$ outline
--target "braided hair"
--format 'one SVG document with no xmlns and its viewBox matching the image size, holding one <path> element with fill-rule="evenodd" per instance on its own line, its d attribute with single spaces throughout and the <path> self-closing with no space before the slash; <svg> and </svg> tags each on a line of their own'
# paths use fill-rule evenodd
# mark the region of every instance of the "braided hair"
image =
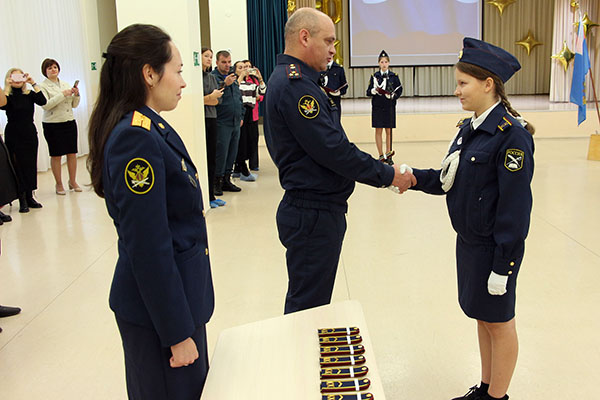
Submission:
<svg viewBox="0 0 600 400">
<path fill-rule="evenodd" d="M 501 102 L 510 114 L 515 117 L 522 117 L 511 105 L 506 95 L 504 84 L 498 76 L 487 70 L 476 65 L 459 61 L 455 66 L 459 71 L 472 76 L 479 80 L 485 80 L 489 77 L 493 80 L 496 94 L 500 99 Z M 535 132 L 535 127 L 527 121 L 526 122 L 525 128 L 532 136 Z"/>
</svg>

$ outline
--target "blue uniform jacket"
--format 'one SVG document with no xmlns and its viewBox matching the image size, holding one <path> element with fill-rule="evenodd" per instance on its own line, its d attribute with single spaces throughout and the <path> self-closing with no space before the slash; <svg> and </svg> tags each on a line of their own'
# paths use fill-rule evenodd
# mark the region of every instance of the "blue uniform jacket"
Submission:
<svg viewBox="0 0 600 400">
<path fill-rule="evenodd" d="M 344 68 L 335 62 L 333 62 L 331 66 L 327 70 L 322 72 L 322 74 L 325 84 L 325 77 L 327 77 L 325 87 L 333 91 L 337 90 L 344 85 L 347 84 L 347 80 L 345 76 Z M 340 107 L 341 97 L 347 93 L 348 87 L 347 85 L 340 89 L 340 95 L 336 96 L 329 94 L 328 95 L 336 104 L 338 108 Z"/>
<path fill-rule="evenodd" d="M 242 119 L 243 119 L 245 111 L 242 100 L 242 96 L 237 81 L 228 86 L 223 86 L 224 90 L 223 95 L 220 99 L 220 103 L 216 106 L 217 110 L 217 122 L 220 124 L 226 124 L 230 126 L 239 126 Z M 216 68 L 210 73 L 216 77 L 219 87 L 224 84 L 224 77 Z"/>
<path fill-rule="evenodd" d="M 368 154 L 362 151 L 349 141 L 339 121 L 338 110 L 319 85 L 320 73 L 298 59 L 288 55 L 280 54 L 277 58 L 277 65 L 268 82 L 269 91 L 265 99 L 265 139 L 271 156 L 278 168 L 280 183 L 285 190 L 300 194 L 306 199 L 328 202 L 346 208 L 346 201 L 353 191 L 356 181 L 378 187 L 389 186 L 393 180 L 394 174 L 393 168 L 375 160 Z"/>
<path fill-rule="evenodd" d="M 492 270 L 498 274 L 507 275 L 514 264 L 522 257 L 524 250 L 524 241 L 528 233 L 532 203 L 532 194 L 530 185 L 534 169 L 534 145 L 532 136 L 506 110 L 502 104 L 498 104 L 478 128 L 471 132 L 469 117 L 459 123 L 460 131 L 450 148 L 449 155 L 461 147 L 460 161 L 453 187 L 446 193 L 441 189 L 440 170 L 425 170 L 413 169 L 418 182 L 414 189 L 437 195 L 446 194 L 447 205 L 453 227 L 466 243 L 489 245 L 495 246 Z"/>
<path fill-rule="evenodd" d="M 163 346 L 171 346 L 191 336 L 196 329 L 210 319 L 214 306 L 214 299 L 207 240 L 207 235 L 197 171 L 176 131 L 162 118 L 146 106 L 126 114 L 111 133 L 104 150 L 103 180 L 106 204 L 118 234 L 118 259 L 113 279 L 109 300 L 111 308 L 120 318 L 132 323 L 155 329 Z"/>
<path fill-rule="evenodd" d="M 374 76 L 378 83 L 381 84 L 384 78 L 380 71 L 376 71 L 370 79 L 368 88 L 366 94 L 367 96 L 372 97 L 372 106 L 375 108 L 388 108 L 395 105 L 396 101 L 402 94 L 403 88 L 399 78 L 397 74 L 390 70 L 388 70 L 388 78 L 385 89 L 389 92 L 393 92 L 392 100 L 383 95 L 374 95 L 370 92 L 374 88 L 373 77 Z"/>
</svg>

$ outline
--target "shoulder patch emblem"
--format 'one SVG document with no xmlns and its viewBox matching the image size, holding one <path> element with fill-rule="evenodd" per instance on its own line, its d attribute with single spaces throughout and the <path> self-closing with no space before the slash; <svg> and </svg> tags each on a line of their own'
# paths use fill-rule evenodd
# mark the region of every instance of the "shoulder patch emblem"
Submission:
<svg viewBox="0 0 600 400">
<path fill-rule="evenodd" d="M 133 193 L 141 195 L 147 193 L 152 189 L 154 182 L 154 174 L 152 166 L 150 165 L 148 161 L 142 158 L 135 158 L 129 161 L 125 169 L 125 181 L 127 186 Z"/>
<path fill-rule="evenodd" d="M 132 118 L 131 125 L 131 126 L 135 126 L 142 127 L 147 130 L 150 131 L 151 127 L 151 122 L 150 118 L 149 118 L 137 111 L 134 111 Z"/>
<path fill-rule="evenodd" d="M 292 80 L 297 79 L 301 79 L 302 75 L 301 74 L 300 67 L 295 65 L 296 64 L 290 64 L 286 66 L 286 70 L 288 75 L 288 78 Z"/>
<path fill-rule="evenodd" d="M 505 117 L 503 117 L 503 119 L 499 125 L 498 124 L 498 129 L 501 129 L 499 130 L 504 131 L 507 127 L 512 126 L 512 123 Z"/>
<path fill-rule="evenodd" d="M 320 107 L 318 102 L 313 96 L 309 95 L 305 95 L 301 97 L 298 103 L 298 110 L 302 116 L 308 119 L 313 119 L 318 116 L 320 111 Z"/>
<path fill-rule="evenodd" d="M 511 172 L 515 172 L 522 169 L 524 161 L 524 151 L 517 149 L 507 149 L 506 153 L 505 158 L 504 166 Z"/>
</svg>

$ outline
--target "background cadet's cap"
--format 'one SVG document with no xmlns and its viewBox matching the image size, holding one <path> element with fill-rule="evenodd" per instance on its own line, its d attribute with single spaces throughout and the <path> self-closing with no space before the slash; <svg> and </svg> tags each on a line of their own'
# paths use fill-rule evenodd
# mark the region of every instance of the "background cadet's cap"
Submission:
<svg viewBox="0 0 600 400">
<path fill-rule="evenodd" d="M 389 57 L 385 50 L 382 50 L 378 58 L 381 59 L 379 58 L 385 57 L 389 58 Z"/>
<path fill-rule="evenodd" d="M 519 61 L 513 55 L 501 48 L 480 40 L 468 37 L 465 37 L 463 41 L 463 49 L 459 57 L 459 61 L 479 66 L 495 74 L 504 82 L 508 81 L 512 76 L 516 72 L 521 68 Z"/>
</svg>

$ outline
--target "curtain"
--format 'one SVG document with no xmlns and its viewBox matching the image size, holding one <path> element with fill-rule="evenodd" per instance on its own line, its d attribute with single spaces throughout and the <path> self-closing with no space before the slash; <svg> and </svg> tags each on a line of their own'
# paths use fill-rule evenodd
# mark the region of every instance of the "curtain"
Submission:
<svg viewBox="0 0 600 400">
<path fill-rule="evenodd" d="M 600 19 L 600 5 L 597 0 L 579 0 L 580 9 L 576 11 L 570 6 L 571 0 L 555 0 L 554 25 L 552 48 L 552 54 L 558 54 L 561 50 L 565 41 L 570 50 L 574 52 L 576 33 L 574 24 L 579 18 L 579 10 L 583 16 L 586 12 L 592 21 L 597 23 Z M 569 102 L 573 69 L 573 62 L 570 63 L 566 72 L 563 66 L 558 60 L 552 59 L 551 72 L 550 101 L 561 102 Z M 587 40 L 590 61 L 596 88 L 596 92 L 600 97 L 600 27 L 595 27 L 588 31 Z M 586 80 L 586 88 L 589 88 L 586 93 L 588 101 L 593 101 L 593 92 L 591 84 L 590 75 L 588 74 Z"/>
<path fill-rule="evenodd" d="M 284 52 L 284 29 L 287 18 L 287 1 L 283 0 L 247 0 L 248 38 L 248 52 L 250 61 L 259 68 L 265 80 L 268 80 L 276 65 L 276 55 Z"/>
<path fill-rule="evenodd" d="M 76 80 L 80 80 L 81 102 L 74 112 L 79 131 L 78 140 L 79 155 L 88 153 L 89 148 L 87 138 L 87 126 L 92 100 L 86 83 L 88 75 L 86 36 L 83 13 L 79 0 L 62 0 L 59 7 L 58 2 L 42 0 L 31 0 L 26 3 L 20 0 L 2 0 L 0 4 L 0 13 L 3 17 L 0 26 L 0 70 L 1 82 L 0 86 L 4 89 L 6 72 L 13 67 L 19 68 L 32 75 L 39 85 L 45 78 L 41 72 L 41 63 L 46 58 L 53 58 L 59 62 L 61 69 L 59 78 L 72 84 Z M 35 106 L 35 123 L 39 135 L 38 170 L 43 171 L 49 169 L 50 161 L 47 144 L 44 139 L 41 121 L 43 111 L 39 106 Z M 0 111 L 0 126 L 3 130 L 6 124 L 6 114 Z"/>
</svg>

